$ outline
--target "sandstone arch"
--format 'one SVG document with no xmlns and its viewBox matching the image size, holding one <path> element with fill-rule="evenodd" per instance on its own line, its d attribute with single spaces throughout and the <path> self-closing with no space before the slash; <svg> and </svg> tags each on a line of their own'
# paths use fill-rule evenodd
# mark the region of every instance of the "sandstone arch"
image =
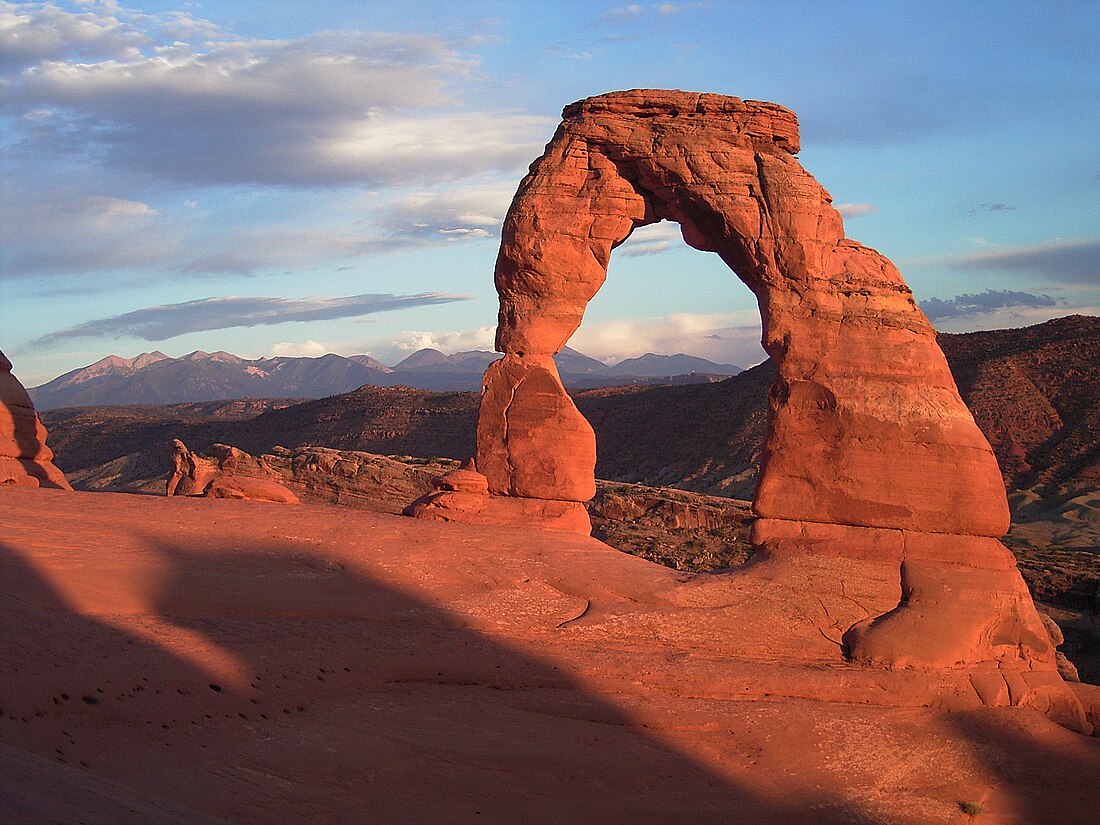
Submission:
<svg viewBox="0 0 1100 825">
<path fill-rule="evenodd" d="M 552 359 L 579 326 L 587 304 L 604 281 L 611 251 L 637 227 L 665 219 L 678 222 L 689 246 L 717 253 L 758 298 L 765 348 L 778 364 L 755 506 L 757 541 L 796 564 L 799 553 L 826 553 L 893 565 L 902 598 L 848 628 L 844 640 L 853 659 L 885 666 L 964 670 L 983 702 L 1053 708 L 1073 725 L 1083 726 L 1081 710 L 1054 670 L 1054 651 L 1010 554 L 996 539 L 1008 529 L 1009 514 L 1003 483 L 992 451 L 963 403 L 928 322 L 895 267 L 886 257 L 845 237 L 842 221 L 825 189 L 798 164 L 799 132 L 794 113 L 775 104 L 676 91 L 635 90 L 591 97 L 565 108 L 559 129 L 520 186 L 505 221 L 495 277 L 500 303 L 496 344 L 505 357 L 487 369 L 479 419 L 476 465 L 495 496 L 560 503 L 585 501 L 594 494 L 595 439 L 591 429 L 565 392 Z"/>
<path fill-rule="evenodd" d="M 1008 527 L 1008 510 L 995 458 L 960 398 L 931 328 L 894 266 L 885 257 L 844 237 L 842 222 L 823 187 L 799 165 L 797 123 L 793 113 L 776 105 L 706 94 L 636 91 L 594 97 L 566 108 L 562 125 L 519 189 L 506 221 L 495 274 L 500 301 L 497 347 L 507 357 L 487 380 L 490 402 L 500 393 L 526 413 L 527 390 L 512 397 L 514 380 L 532 370 L 532 390 L 572 406 L 557 389 L 550 356 L 559 351 L 579 325 L 586 305 L 603 283 L 611 251 L 637 227 L 664 219 L 679 223 L 689 246 L 717 253 L 758 297 L 766 347 L 779 369 L 756 506 L 760 515 L 810 521 L 1000 537 Z M 552 499 L 587 500 L 594 453 L 582 441 L 573 413 L 558 409 L 537 427 L 555 435 L 539 442 L 537 459 L 531 439 L 501 436 L 507 429 L 489 402 L 482 410 L 478 463 L 495 493 Z"/>
</svg>

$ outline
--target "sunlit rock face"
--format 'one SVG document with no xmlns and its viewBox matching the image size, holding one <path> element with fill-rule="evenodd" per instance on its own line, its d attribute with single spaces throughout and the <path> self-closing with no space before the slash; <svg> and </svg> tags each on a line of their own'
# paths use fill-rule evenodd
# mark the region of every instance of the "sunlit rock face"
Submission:
<svg viewBox="0 0 1100 825">
<path fill-rule="evenodd" d="M 46 444 L 47 432 L 38 417 L 28 393 L 12 372 L 12 363 L 0 351 L 0 484 L 11 484 L 23 486 L 72 489 L 63 474 L 53 463 L 53 453 Z"/>
<path fill-rule="evenodd" d="M 678 222 L 687 245 L 717 254 L 756 295 L 761 314 L 764 346 L 779 368 L 770 393 L 768 425 L 755 503 L 758 545 L 776 570 L 794 572 L 811 553 L 854 559 L 851 576 L 881 583 L 875 604 L 843 623 L 838 644 L 847 657 L 874 666 L 963 672 L 984 703 L 1039 706 L 1074 726 L 1085 727 L 1081 707 L 1056 675 L 1054 650 L 1009 552 L 996 540 L 1009 528 L 1009 508 L 995 457 L 960 396 L 932 328 L 894 265 L 882 255 L 848 238 L 828 192 L 800 165 L 797 119 L 792 112 L 776 104 L 679 91 L 635 90 L 592 97 L 566 107 L 561 126 L 522 182 L 506 218 L 494 277 L 500 300 L 496 345 L 506 356 L 487 370 L 480 412 L 476 465 L 493 495 L 557 501 L 584 501 L 594 494 L 595 436 L 563 388 L 552 360 L 580 325 L 587 304 L 603 284 L 611 252 L 638 227 L 664 220 Z"/>
<path fill-rule="evenodd" d="M 810 521 L 1000 537 L 1008 527 L 1008 510 L 995 458 L 959 395 L 930 325 L 895 268 L 885 257 L 844 237 L 842 221 L 825 189 L 798 164 L 798 128 L 794 114 L 778 105 L 713 95 L 641 90 L 593 97 L 568 107 L 558 132 L 522 183 L 506 219 L 495 275 L 501 303 L 496 345 L 507 357 L 487 378 L 477 463 L 495 492 L 546 498 L 589 497 L 591 485 L 572 476 L 588 475 L 587 428 L 567 398 L 545 405 L 547 420 L 534 422 L 518 374 L 537 370 L 540 396 L 551 393 L 555 370 L 547 357 L 559 351 L 578 327 L 587 304 L 604 282 L 610 252 L 638 227 L 664 219 L 678 222 L 688 245 L 717 253 L 756 294 L 762 314 L 765 348 L 779 364 L 756 506 L 759 515 Z M 512 402 L 548 450 L 531 450 L 529 440 L 510 437 L 501 416 Z"/>
</svg>

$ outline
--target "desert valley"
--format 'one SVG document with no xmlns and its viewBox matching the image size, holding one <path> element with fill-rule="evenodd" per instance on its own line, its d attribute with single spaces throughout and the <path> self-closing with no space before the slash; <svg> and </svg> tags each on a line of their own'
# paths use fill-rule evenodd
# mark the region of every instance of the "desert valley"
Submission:
<svg viewBox="0 0 1100 825">
<path fill-rule="evenodd" d="M 636 90 L 593 96 L 566 107 L 557 131 L 520 185 L 504 223 L 494 278 L 500 302 L 494 352 L 422 352 L 391 369 L 366 356 L 248 360 L 225 352 L 107 358 L 26 391 L 0 355 L 0 765 L 0 814 L 9 823 L 565 823 L 1093 823 L 1100 792 L 1100 317 L 1075 314 L 1020 328 L 938 335 L 889 259 L 849 238 L 829 195 L 801 164 L 796 116 L 778 104 L 678 91 Z M 748 369 L 688 356 L 651 354 L 610 366 L 566 346 L 604 280 L 613 251 L 639 227 L 672 221 L 691 247 L 716 253 L 758 299 L 768 360 Z"/>
</svg>

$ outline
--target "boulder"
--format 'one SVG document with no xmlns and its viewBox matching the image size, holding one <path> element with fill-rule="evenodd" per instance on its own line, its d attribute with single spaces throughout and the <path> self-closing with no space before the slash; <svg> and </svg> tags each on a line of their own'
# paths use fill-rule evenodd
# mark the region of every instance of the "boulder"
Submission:
<svg viewBox="0 0 1100 825">
<path fill-rule="evenodd" d="M 585 505 L 575 501 L 491 495 L 487 478 L 476 470 L 461 468 L 445 474 L 433 480 L 431 490 L 404 509 L 404 515 L 435 520 L 566 531 L 588 535 L 593 527 Z"/>
</svg>

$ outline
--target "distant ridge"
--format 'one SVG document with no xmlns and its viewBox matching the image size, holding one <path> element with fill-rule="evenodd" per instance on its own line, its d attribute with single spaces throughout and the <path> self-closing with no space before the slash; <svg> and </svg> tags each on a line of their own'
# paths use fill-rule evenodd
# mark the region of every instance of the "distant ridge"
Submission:
<svg viewBox="0 0 1100 825">
<path fill-rule="evenodd" d="M 290 406 L 253 401 L 171 407 L 55 411 L 43 415 L 60 468 L 66 472 L 95 466 L 131 453 L 147 453 L 161 463 L 168 438 L 180 437 L 200 451 L 219 440 L 254 452 L 310 444 L 380 453 L 465 458 L 473 454 L 478 400 L 476 393 L 432 393 L 414 389 L 365 387 L 357 392 Z M 1071 482 L 1100 483 L 1100 317 L 1069 316 L 1026 328 L 938 336 L 959 389 L 998 457 L 1007 487 L 1014 489 Z M 695 386 L 622 386 L 573 391 L 575 402 L 597 431 L 599 476 L 611 480 L 679 488 L 746 499 L 752 496 L 764 433 L 768 392 L 775 365 L 769 360 L 728 380 Z"/>
<path fill-rule="evenodd" d="M 432 391 L 466 391 L 479 390 L 486 365 L 502 356 L 498 353 L 475 350 L 448 355 L 429 347 L 413 353 L 391 368 L 367 355 L 342 356 L 330 353 L 319 357 L 280 357 L 248 360 L 223 351 L 209 353 L 199 350 L 175 359 L 157 351 L 128 358 L 112 355 L 28 391 L 39 410 L 81 406 L 185 403 L 246 398 L 319 398 L 349 392 L 364 386 L 405 386 Z M 638 362 L 638 369 L 622 369 L 624 362 L 612 367 L 566 347 L 556 358 L 564 383 L 573 388 L 633 384 L 672 383 L 706 383 L 741 372 L 739 368 L 685 355 L 661 356 L 650 354 L 629 361 Z"/>
<path fill-rule="evenodd" d="M 705 359 L 680 353 L 675 355 L 663 355 L 647 353 L 639 357 L 626 359 L 610 368 L 611 372 L 617 375 L 632 375 L 656 377 L 671 375 L 698 373 L 735 375 L 742 371 L 739 367 L 728 364 L 716 364 Z"/>
</svg>

